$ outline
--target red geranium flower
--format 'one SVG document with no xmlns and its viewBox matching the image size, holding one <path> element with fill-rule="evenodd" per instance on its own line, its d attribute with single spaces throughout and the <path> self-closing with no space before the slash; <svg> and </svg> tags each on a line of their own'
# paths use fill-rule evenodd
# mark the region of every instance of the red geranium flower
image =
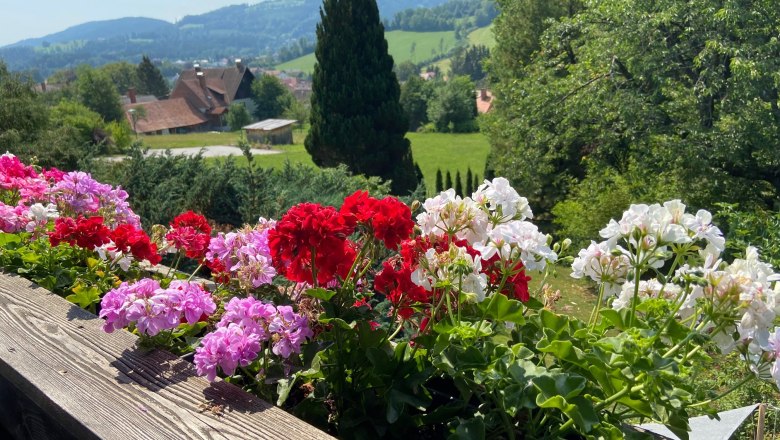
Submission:
<svg viewBox="0 0 780 440">
<path fill-rule="evenodd" d="M 275 228 L 269 231 L 268 239 L 273 262 L 278 272 L 292 281 L 313 283 L 313 265 L 316 272 L 317 282 L 321 285 L 325 285 L 335 279 L 336 275 L 345 277 L 355 259 L 356 253 L 353 245 L 346 239 L 354 230 L 346 224 L 341 215 L 334 208 L 312 203 L 301 203 L 291 208 L 277 223 Z"/>
<path fill-rule="evenodd" d="M 191 211 L 188 211 L 174 218 L 171 224 L 171 231 L 166 234 L 166 239 L 173 243 L 174 247 L 179 250 L 184 250 L 187 257 L 195 259 L 200 259 L 204 257 L 210 241 L 211 228 L 204 217 Z"/>
<path fill-rule="evenodd" d="M 368 192 L 364 190 L 359 190 L 345 198 L 340 211 L 343 221 L 349 228 L 355 228 L 358 223 L 369 223 L 374 214 L 374 209 L 377 202 L 375 198 L 370 197 Z"/>
<path fill-rule="evenodd" d="M 375 237 L 383 242 L 386 247 L 391 250 L 396 250 L 401 241 L 409 238 L 413 230 L 414 224 L 411 218 L 411 210 L 406 204 L 393 197 L 386 197 L 375 204 L 375 212 L 373 213 L 371 221 Z"/>
<path fill-rule="evenodd" d="M 156 244 L 152 243 L 146 233 L 142 230 L 137 229 L 131 225 L 124 224 L 117 227 L 111 234 L 111 239 L 116 246 L 116 249 L 124 253 L 131 253 L 137 260 L 146 260 L 153 264 L 159 264 L 162 258 L 158 253 Z"/>
<path fill-rule="evenodd" d="M 511 271 L 505 282 L 503 287 L 500 292 L 510 298 L 516 299 L 522 302 L 527 302 L 530 298 L 528 282 L 532 279 L 526 275 L 523 264 L 521 260 L 517 260 L 511 269 L 503 269 Z M 500 259 L 498 255 L 494 255 L 490 260 L 483 262 L 483 271 L 488 277 L 488 282 L 492 285 L 498 287 L 503 277 L 504 273 L 499 265 Z"/>
<path fill-rule="evenodd" d="M 55 230 L 49 233 L 49 239 L 52 246 L 56 246 L 63 242 L 67 243 L 91 250 L 109 242 L 110 240 L 110 231 L 103 223 L 103 217 L 97 216 L 86 218 L 79 216 L 76 220 L 67 217 L 59 218 L 55 221 Z"/>
<path fill-rule="evenodd" d="M 411 281 L 411 277 L 412 269 L 407 265 L 396 259 L 391 259 L 383 262 L 383 270 L 377 274 L 374 281 L 374 286 L 377 292 L 384 294 L 398 311 L 398 315 L 407 320 L 414 312 L 412 306 L 416 304 L 429 302 L 431 294 L 422 287 L 415 284 Z"/>
</svg>

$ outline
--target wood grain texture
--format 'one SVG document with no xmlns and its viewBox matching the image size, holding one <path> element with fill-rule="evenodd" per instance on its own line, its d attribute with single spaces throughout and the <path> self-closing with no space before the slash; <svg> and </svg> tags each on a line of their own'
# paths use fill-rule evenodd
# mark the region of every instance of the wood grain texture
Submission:
<svg viewBox="0 0 780 440">
<path fill-rule="evenodd" d="M 102 331 L 102 320 L 23 278 L 0 273 L 0 376 L 32 401 L 66 431 L 76 438 L 129 439 L 243 439 L 328 439 L 333 438 L 287 413 L 232 385 L 219 380 L 213 383 L 196 376 L 193 365 L 161 350 L 147 350 L 136 347 L 137 337 L 123 330 L 108 334 Z M 203 403 L 225 406 L 221 416 L 202 409 Z"/>
</svg>

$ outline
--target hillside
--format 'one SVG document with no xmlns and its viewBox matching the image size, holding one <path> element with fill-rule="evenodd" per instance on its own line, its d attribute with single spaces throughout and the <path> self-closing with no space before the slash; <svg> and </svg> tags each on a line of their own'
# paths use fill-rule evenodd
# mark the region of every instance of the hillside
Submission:
<svg viewBox="0 0 780 440">
<path fill-rule="evenodd" d="M 448 52 L 456 45 L 455 31 L 431 32 L 390 31 L 385 34 L 388 44 L 388 49 L 396 64 L 409 60 L 417 63 L 422 62 Z M 316 57 L 312 53 L 275 66 L 281 70 L 299 70 L 305 72 L 312 72 Z"/>
<path fill-rule="evenodd" d="M 13 70 L 37 69 L 45 76 L 58 69 L 84 63 L 98 65 L 120 60 L 137 62 L 143 53 L 157 59 L 186 60 L 209 58 L 254 57 L 271 53 L 302 38 L 314 39 L 314 31 L 319 18 L 320 0 L 270 0 L 251 5 L 245 4 L 225 7 L 201 15 L 187 16 L 174 25 L 160 20 L 142 19 L 123 19 L 85 23 L 41 38 L 28 39 L 0 49 L 0 58 Z M 438 6 L 447 0 L 378 0 L 380 15 L 385 19 L 391 18 L 398 12 L 409 8 Z M 53 46 L 58 50 L 46 50 Z"/>
</svg>

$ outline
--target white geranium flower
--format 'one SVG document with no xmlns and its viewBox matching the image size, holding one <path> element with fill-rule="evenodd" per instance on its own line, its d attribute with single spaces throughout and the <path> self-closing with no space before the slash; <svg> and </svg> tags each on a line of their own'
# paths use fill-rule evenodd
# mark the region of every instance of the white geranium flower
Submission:
<svg viewBox="0 0 780 440">
<path fill-rule="evenodd" d="M 533 218 L 533 214 L 526 198 L 519 195 L 506 178 L 498 177 L 491 181 L 485 180 L 472 195 L 472 199 L 479 205 L 487 205 L 489 210 L 496 212 L 500 211 L 502 219 L 512 219 L 519 213 L 519 220 L 523 220 L 527 218 Z"/>
<path fill-rule="evenodd" d="M 620 291 L 620 284 L 625 283 L 630 265 L 628 257 L 623 254 L 615 254 L 606 242 L 597 243 L 591 240 L 591 244 L 585 249 L 581 249 L 577 257 L 572 264 L 572 271 L 571 276 L 574 278 L 581 278 L 586 276 L 599 283 L 604 283 L 605 293 L 606 296 L 612 296 L 616 294 Z"/>
</svg>

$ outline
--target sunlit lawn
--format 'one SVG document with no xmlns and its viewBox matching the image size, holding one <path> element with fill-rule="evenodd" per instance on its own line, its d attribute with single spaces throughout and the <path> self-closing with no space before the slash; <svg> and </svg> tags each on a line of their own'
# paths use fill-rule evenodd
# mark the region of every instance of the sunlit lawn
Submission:
<svg viewBox="0 0 780 440">
<path fill-rule="evenodd" d="M 558 266 L 552 274 L 547 278 L 546 282 L 550 287 L 552 291 L 560 290 L 561 298 L 555 303 L 555 312 L 576 317 L 587 322 L 597 299 L 591 282 L 580 279 L 575 279 L 570 277 L 571 269 L 568 267 L 562 267 Z M 533 273 L 529 273 L 532 279 L 529 285 L 529 290 L 533 294 L 539 290 L 543 278 L 541 274 Z"/>
<path fill-rule="evenodd" d="M 138 137 L 145 145 L 153 149 L 170 148 L 198 147 L 220 145 L 237 145 L 240 133 L 238 132 L 203 132 L 201 133 L 175 134 L 165 135 L 144 135 Z"/>
<path fill-rule="evenodd" d="M 437 169 L 441 169 L 444 176 L 449 169 L 454 180 L 457 172 L 460 171 L 465 184 L 466 173 L 469 166 L 475 175 L 482 177 L 489 147 L 486 137 L 480 133 L 462 134 L 432 133 L 408 133 L 407 137 L 411 142 L 414 159 L 419 165 L 425 178 L 429 194 L 433 194 L 435 187 L 435 178 Z M 230 132 L 226 133 L 194 133 L 177 135 L 143 136 L 144 144 L 152 148 L 168 148 L 199 147 L 213 145 L 236 145 L 239 138 L 239 132 Z M 255 161 L 262 167 L 280 167 L 288 160 L 293 163 L 313 164 L 303 145 L 306 134 L 305 130 L 297 129 L 293 131 L 294 145 L 272 147 L 283 152 L 279 154 L 255 156 Z M 238 163 L 244 165 L 246 160 L 239 158 Z M 207 159 L 213 161 L 218 159 Z"/>
</svg>

